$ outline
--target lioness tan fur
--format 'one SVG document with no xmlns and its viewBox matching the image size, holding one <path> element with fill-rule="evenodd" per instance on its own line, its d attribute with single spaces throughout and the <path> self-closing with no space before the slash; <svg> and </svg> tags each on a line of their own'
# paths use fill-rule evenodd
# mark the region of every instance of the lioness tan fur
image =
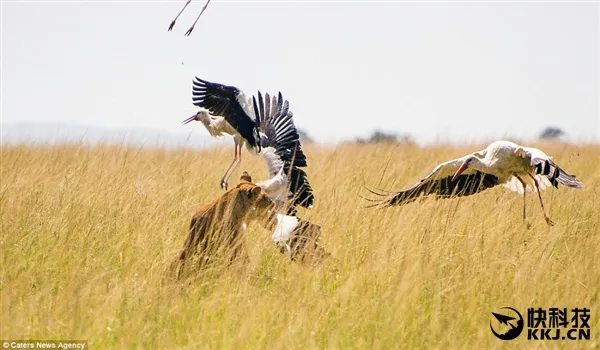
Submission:
<svg viewBox="0 0 600 350">
<path fill-rule="evenodd" d="M 274 214 L 275 203 L 266 195 L 262 189 L 243 176 L 240 183 L 213 201 L 200 207 L 192 219 L 190 224 L 189 233 L 174 265 L 173 271 L 179 279 L 190 270 L 199 269 L 211 261 L 222 259 L 229 263 L 241 256 L 247 259 L 247 253 L 245 247 L 244 236 L 245 226 L 252 220 L 270 220 Z"/>
</svg>

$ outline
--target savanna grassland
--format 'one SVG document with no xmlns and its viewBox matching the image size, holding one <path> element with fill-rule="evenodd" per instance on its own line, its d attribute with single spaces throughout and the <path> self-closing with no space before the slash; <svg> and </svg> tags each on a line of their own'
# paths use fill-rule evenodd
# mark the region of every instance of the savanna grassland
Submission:
<svg viewBox="0 0 600 350">
<path fill-rule="evenodd" d="M 157 150 L 112 146 L 4 146 L 1 155 L 1 224 L 0 339 L 86 339 L 91 348 L 378 348 L 500 348 L 565 347 L 592 348 L 600 346 L 600 147 L 557 144 L 538 145 L 569 173 L 575 174 L 585 183 L 582 191 L 562 187 L 542 192 L 548 213 L 557 224 L 553 228 L 545 224 L 536 194 L 528 196 L 528 214 L 532 227 L 528 230 L 521 220 L 522 198 L 500 186 L 471 197 L 448 200 L 427 200 L 384 210 L 364 209 L 365 185 L 394 191 L 411 185 L 438 163 L 478 149 L 484 145 L 464 147 L 444 146 L 423 148 L 397 145 L 340 146 L 336 148 L 304 147 L 309 159 L 308 175 L 317 197 L 314 209 L 299 214 L 323 227 L 321 244 L 332 256 L 319 265 L 304 265 L 290 261 L 275 248 L 268 232 L 256 224 L 248 228 L 249 267 L 199 278 L 190 283 L 174 283 L 165 278 L 165 272 L 186 237 L 189 221 L 198 207 L 220 195 L 219 180 L 232 155 L 231 149 L 185 150 Z M 525 333 L 513 341 L 500 341 L 489 332 L 490 313 L 505 305 L 519 309 L 525 318 L 527 307 L 586 307 L 591 309 L 591 341 L 527 341 Z M 244 151 L 242 163 L 229 182 L 235 184 L 242 170 L 248 170 L 255 179 L 265 179 L 264 163 Z"/>
</svg>

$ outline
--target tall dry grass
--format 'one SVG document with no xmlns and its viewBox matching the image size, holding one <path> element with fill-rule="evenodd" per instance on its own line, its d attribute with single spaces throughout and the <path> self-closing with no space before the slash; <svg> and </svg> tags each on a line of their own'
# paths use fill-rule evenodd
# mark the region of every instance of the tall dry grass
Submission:
<svg viewBox="0 0 600 350">
<path fill-rule="evenodd" d="M 439 162 L 480 148 L 383 146 L 305 147 L 309 158 L 308 173 L 316 195 L 315 208 L 300 215 L 323 226 L 322 244 L 333 256 L 318 266 L 305 266 L 288 261 L 273 247 L 269 233 L 255 225 L 249 228 L 247 240 L 251 262 L 248 268 L 199 278 L 189 285 L 164 282 L 164 272 L 185 239 L 190 218 L 197 207 L 222 193 L 217 184 L 231 157 L 230 149 L 192 150 L 144 150 L 133 147 L 3 147 L 1 159 L 1 224 L 0 339 L 87 339 L 91 348 L 461 348 L 600 347 L 600 294 L 599 146 L 542 145 L 560 165 L 583 180 L 585 187 L 580 191 L 563 188 L 543 192 L 549 214 L 558 224 L 549 228 L 543 219 L 536 196 L 528 196 L 528 211 L 532 227 L 527 231 L 521 220 L 522 197 L 498 187 L 468 198 L 422 202 L 385 210 L 367 210 L 359 197 L 365 184 L 391 190 L 411 185 Z M 490 311 L 509 305 L 524 312 L 528 307 L 586 307 L 591 309 L 592 341 L 528 341 L 524 335 L 509 343 L 498 340 L 489 332 Z M 260 180 L 266 174 L 262 161 L 245 153 L 241 166 L 231 179 L 233 184 L 244 169 Z"/>
</svg>

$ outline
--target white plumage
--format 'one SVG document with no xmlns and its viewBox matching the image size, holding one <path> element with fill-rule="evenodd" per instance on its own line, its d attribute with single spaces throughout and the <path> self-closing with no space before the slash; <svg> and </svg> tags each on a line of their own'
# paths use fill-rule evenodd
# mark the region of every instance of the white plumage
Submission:
<svg viewBox="0 0 600 350">
<path fill-rule="evenodd" d="M 326 255 L 322 248 L 318 247 L 318 242 L 321 232 L 321 227 L 295 216 L 278 213 L 274 225 L 271 229 L 273 230 L 272 236 L 272 240 L 282 253 L 287 253 L 293 261 L 298 254 L 306 256 L 304 253 L 311 252 L 320 255 Z"/>
<path fill-rule="evenodd" d="M 241 138 L 238 132 L 222 117 L 217 117 L 211 116 L 207 110 L 201 109 L 195 114 L 181 123 L 186 124 L 193 120 L 200 121 L 204 126 L 210 134 L 211 136 L 216 137 L 224 136 L 226 134 L 235 137 Z"/>
<path fill-rule="evenodd" d="M 277 224 L 272 235 L 273 242 L 277 245 L 283 244 L 284 245 L 289 245 L 289 242 L 292 236 L 292 232 L 298 227 L 299 221 L 298 217 L 278 213 L 276 218 Z"/>
<path fill-rule="evenodd" d="M 284 172 L 284 168 L 285 167 L 281 166 L 280 170 L 273 176 L 267 180 L 262 181 L 255 183 L 265 191 L 270 198 L 274 200 L 276 204 L 280 207 L 284 204 L 290 195 L 288 177 Z"/>
</svg>

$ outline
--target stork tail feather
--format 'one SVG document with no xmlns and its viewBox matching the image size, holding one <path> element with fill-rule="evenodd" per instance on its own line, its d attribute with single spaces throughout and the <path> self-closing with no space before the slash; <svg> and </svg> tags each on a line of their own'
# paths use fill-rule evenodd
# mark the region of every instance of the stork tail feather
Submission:
<svg viewBox="0 0 600 350">
<path fill-rule="evenodd" d="M 557 188 L 559 183 L 564 185 L 568 187 L 581 189 L 583 186 L 582 182 L 577 179 L 575 175 L 568 174 L 556 164 L 550 160 L 546 160 L 543 162 L 541 162 L 535 165 L 535 171 L 537 175 L 546 176 L 552 185 Z"/>
</svg>

